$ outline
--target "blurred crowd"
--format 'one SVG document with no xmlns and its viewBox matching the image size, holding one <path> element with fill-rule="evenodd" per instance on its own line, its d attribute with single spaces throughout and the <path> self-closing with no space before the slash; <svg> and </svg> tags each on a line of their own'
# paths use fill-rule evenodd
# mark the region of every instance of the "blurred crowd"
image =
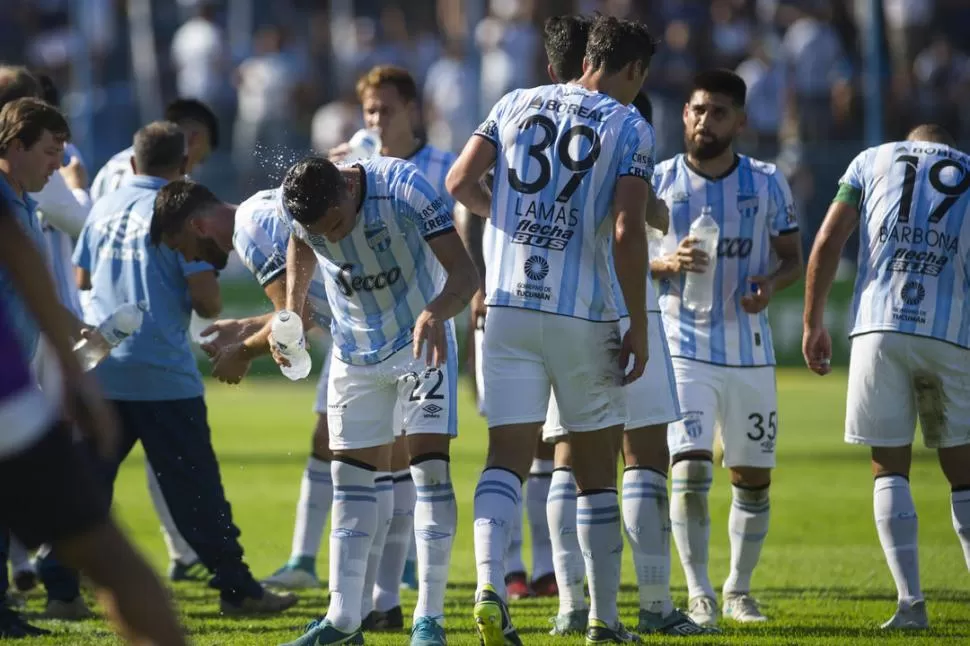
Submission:
<svg viewBox="0 0 970 646">
<path fill-rule="evenodd" d="M 344 140 L 361 124 L 353 83 L 364 70 L 377 63 L 393 63 L 409 68 L 423 90 L 423 126 L 429 141 L 445 149 L 459 150 L 479 120 L 510 89 L 545 83 L 545 58 L 541 50 L 541 23 L 551 14 L 599 12 L 643 19 L 661 42 L 646 87 L 654 106 L 659 159 L 681 152 L 681 111 L 693 73 L 710 66 L 735 68 L 748 84 L 748 124 L 743 151 L 768 160 L 777 160 L 790 179 L 801 205 L 807 245 L 846 164 L 864 146 L 863 55 L 873 47 L 869 0 L 4 0 L 4 20 L 0 21 L 0 59 L 47 72 L 66 91 L 64 107 L 72 117 L 87 109 L 94 112 L 87 141 L 93 167 L 127 144 L 131 134 L 142 123 L 161 112 L 161 104 L 176 95 L 203 99 L 220 115 L 227 143 L 203 172 L 228 198 L 239 198 L 276 181 L 290 161 L 312 148 L 322 152 Z M 929 121 L 940 122 L 963 140 L 970 140 L 970 111 L 959 109 L 970 100 L 970 3 L 967 0 L 882 0 L 882 42 L 874 44 L 886 55 L 883 108 L 886 138 L 901 137 L 912 124 Z M 157 114 L 144 115 L 144 97 L 157 97 Z M 80 86 L 78 59 L 88 60 Z"/>
</svg>

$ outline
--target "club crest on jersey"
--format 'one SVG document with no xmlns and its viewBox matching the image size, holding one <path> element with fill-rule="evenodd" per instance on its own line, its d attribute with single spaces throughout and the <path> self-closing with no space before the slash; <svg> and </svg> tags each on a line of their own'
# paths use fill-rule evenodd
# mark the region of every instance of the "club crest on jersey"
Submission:
<svg viewBox="0 0 970 646">
<path fill-rule="evenodd" d="M 746 218 L 750 218 L 757 215 L 759 208 L 759 198 L 757 194 L 744 194 L 738 193 L 738 210 L 741 215 Z"/>
<path fill-rule="evenodd" d="M 365 225 L 364 234 L 368 246 L 376 252 L 380 253 L 388 250 L 391 244 L 391 240 L 389 232 L 386 226 L 383 222 L 371 223 L 371 226 Z"/>
</svg>

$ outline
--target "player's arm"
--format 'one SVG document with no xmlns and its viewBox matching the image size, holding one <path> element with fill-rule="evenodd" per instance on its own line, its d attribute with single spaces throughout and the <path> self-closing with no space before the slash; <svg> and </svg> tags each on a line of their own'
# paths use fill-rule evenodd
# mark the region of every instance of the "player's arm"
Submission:
<svg viewBox="0 0 970 646">
<path fill-rule="evenodd" d="M 479 279 L 475 266 L 458 234 L 453 230 L 428 239 L 428 245 L 448 275 L 441 292 L 425 309 L 441 320 L 447 320 L 453 318 L 462 312 L 479 287 Z"/>
<path fill-rule="evenodd" d="M 633 176 L 625 176 L 618 179 L 614 195 L 614 263 L 617 279 L 631 318 L 631 326 L 639 320 L 646 321 L 646 289 L 647 271 L 649 267 L 646 231 L 646 221 L 643 215 L 643 205 L 648 201 L 651 190 L 649 185 L 641 179 Z"/>
<path fill-rule="evenodd" d="M 485 264 L 483 250 L 483 238 L 485 223 L 483 217 L 477 217 L 470 212 L 465 208 L 466 213 L 465 217 L 456 218 L 456 224 L 467 251 L 478 273 L 480 278 L 484 279 L 485 273 Z"/>
<path fill-rule="evenodd" d="M 279 276 L 264 286 L 264 291 L 274 307 L 274 311 L 262 315 L 251 317 L 242 321 L 247 333 L 246 337 L 242 342 L 241 350 L 247 358 L 251 359 L 271 353 L 270 339 L 273 319 L 276 311 L 287 309 L 287 282 L 282 272 Z M 309 316 L 310 312 L 309 303 L 303 309 L 303 320 L 304 331 L 316 326 L 314 322 Z"/>
<path fill-rule="evenodd" d="M 844 247 L 848 239 L 859 224 L 859 207 L 861 191 L 847 184 L 841 184 L 835 199 L 831 204 L 824 220 L 815 238 L 807 266 L 805 290 L 804 325 L 809 328 L 822 328 L 825 305 L 831 288 L 834 282 Z"/>
<path fill-rule="evenodd" d="M 44 188 L 34 196 L 38 205 L 38 209 L 42 212 L 45 223 L 50 225 L 72 237 L 76 237 L 80 234 L 91 207 L 91 202 L 84 189 L 73 190 L 67 184 L 66 180 L 60 172 L 55 172 L 51 176 Z"/>
<path fill-rule="evenodd" d="M 209 267 L 204 269 L 198 269 L 186 274 L 186 279 L 192 310 L 202 318 L 216 318 L 222 310 L 221 294 L 216 272 Z M 187 263 L 191 265 L 202 263 Z"/>
<path fill-rule="evenodd" d="M 669 210 L 665 202 L 658 197 L 652 187 L 648 185 L 649 193 L 649 197 L 646 209 L 646 224 L 666 235 L 669 229 L 670 221 L 670 217 Z"/>
<path fill-rule="evenodd" d="M 446 177 L 446 188 L 452 196 L 472 213 L 484 218 L 489 217 L 492 202 L 491 195 L 483 181 L 488 170 L 494 166 L 497 152 L 496 144 L 491 140 L 476 133 L 468 141 Z"/>
<path fill-rule="evenodd" d="M 286 277 L 286 289 L 285 308 L 303 317 L 305 307 L 313 274 L 317 266 L 317 261 L 313 249 L 301 238 L 292 233 L 287 250 Z"/>
</svg>

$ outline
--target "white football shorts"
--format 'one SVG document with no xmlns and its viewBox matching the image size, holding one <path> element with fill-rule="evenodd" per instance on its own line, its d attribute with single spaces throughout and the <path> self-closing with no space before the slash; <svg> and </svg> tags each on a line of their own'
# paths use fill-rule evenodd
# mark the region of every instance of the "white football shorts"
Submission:
<svg viewBox="0 0 970 646">
<path fill-rule="evenodd" d="M 332 354 L 333 350 L 332 345 L 327 351 L 318 381 L 316 392 L 316 398 L 314 406 L 314 412 L 319 415 L 326 415 L 328 411 L 327 406 L 327 398 L 329 383 L 329 376 L 332 360 Z"/>
<path fill-rule="evenodd" d="M 447 362 L 439 368 L 427 368 L 424 357 L 415 360 L 411 343 L 402 348 L 382 363 L 366 366 L 351 365 L 335 359 L 330 367 L 327 400 L 327 411 L 330 450 L 346 450 L 375 447 L 391 443 L 402 431 L 407 434 L 442 434 L 457 437 L 457 401 L 458 363 L 454 324 L 449 320 L 446 325 L 448 341 Z"/>
<path fill-rule="evenodd" d="M 485 397 L 484 374 L 483 352 L 484 340 L 484 328 L 475 327 L 473 330 L 473 338 L 475 357 L 475 378 L 477 401 L 478 412 L 480 416 L 485 416 Z"/>
<path fill-rule="evenodd" d="M 665 335 L 661 314 L 657 312 L 648 312 L 648 360 L 645 372 L 639 379 L 625 387 L 627 413 L 629 418 L 625 428 L 629 430 L 662 424 L 667 424 L 680 419 L 680 409 L 672 363 Z M 556 397 L 551 396 L 542 434 L 544 442 L 553 443 L 567 435 L 560 422 L 560 416 Z M 630 319 L 624 318 L 620 320 L 620 337 L 629 329 Z"/>
<path fill-rule="evenodd" d="M 777 396 L 774 366 L 732 367 L 675 357 L 672 361 L 682 416 L 680 420 L 668 425 L 668 447 L 672 457 L 691 451 L 705 451 L 713 454 L 716 430 L 720 432 L 723 449 L 723 465 L 727 467 L 774 468 L 776 461 L 776 446 L 778 429 Z"/>
<path fill-rule="evenodd" d="M 901 447 L 913 444 L 918 419 L 926 448 L 934 449 L 946 448 L 970 444 L 970 350 L 931 338 L 892 332 L 872 332 L 853 337 L 851 345 L 845 429 L 846 443 L 882 447 Z"/>
<path fill-rule="evenodd" d="M 519 308 L 490 307 L 484 336 L 483 357 L 486 414 L 490 428 L 514 424 L 541 423 L 546 419 L 551 387 L 558 400 L 562 425 L 570 432 L 588 432 L 626 424 L 626 410 L 622 382 L 623 375 L 619 365 L 620 339 L 618 322 L 598 322 Z"/>
</svg>

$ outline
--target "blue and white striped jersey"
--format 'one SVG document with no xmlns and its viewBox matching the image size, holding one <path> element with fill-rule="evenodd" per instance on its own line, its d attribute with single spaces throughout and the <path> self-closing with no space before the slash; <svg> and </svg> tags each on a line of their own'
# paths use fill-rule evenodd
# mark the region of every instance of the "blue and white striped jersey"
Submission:
<svg viewBox="0 0 970 646">
<path fill-rule="evenodd" d="M 421 148 L 406 159 L 414 164 L 424 175 L 438 192 L 439 196 L 444 200 L 449 211 L 453 211 L 455 202 L 445 187 L 445 179 L 456 158 L 455 154 L 437 148 L 425 143 Z"/>
<path fill-rule="evenodd" d="M 134 174 L 131 165 L 131 159 L 134 154 L 133 146 L 114 154 L 98 172 L 91 184 L 90 191 L 92 202 L 96 201 L 108 193 L 112 192 L 118 188 L 125 177 Z"/>
<path fill-rule="evenodd" d="M 38 209 L 38 215 L 43 226 L 44 236 L 47 241 L 51 273 L 60 302 L 79 318 L 83 318 L 79 291 L 77 287 L 72 260 L 74 241 L 71 235 L 57 228 L 45 221 L 42 210 Z M 76 157 L 83 162 L 80 152 L 73 143 L 67 142 L 65 146 L 65 160 Z"/>
<path fill-rule="evenodd" d="M 411 343 L 414 324 L 420 313 L 440 293 L 445 273 L 427 242 L 437 236 L 454 231 L 452 216 L 443 199 L 416 166 L 408 161 L 387 157 L 358 162 L 364 173 L 362 204 L 356 224 L 350 235 L 336 243 L 330 243 L 322 236 L 310 233 L 281 207 L 280 212 L 290 223 L 294 235 L 307 242 L 315 251 L 323 272 L 328 298 L 334 316 L 331 328 L 337 358 L 353 365 L 371 365 L 381 362 Z"/>
<path fill-rule="evenodd" d="M 576 85 L 551 85 L 513 91 L 502 98 L 475 132 L 497 146 L 491 215 L 486 226 L 483 248 L 486 264 L 486 303 L 490 306 L 518 307 L 597 321 L 618 320 L 619 314 L 612 287 L 611 241 L 613 237 L 612 200 L 618 178 L 628 174 L 649 180 L 653 169 L 654 134 L 651 126 L 636 113 L 604 93 L 593 92 Z"/>
<path fill-rule="evenodd" d="M 720 228 L 714 283 L 714 301 L 710 314 L 696 314 L 680 305 L 685 278 L 661 280 L 660 306 L 672 356 L 729 366 L 762 366 L 775 364 L 772 336 L 766 311 L 750 315 L 741 307 L 741 300 L 750 290 L 748 277 L 769 274 L 772 268 L 771 239 L 798 230 L 798 222 L 795 207 L 787 181 L 775 165 L 739 155 L 733 170 L 718 178 L 710 178 L 691 168 L 685 156 L 681 154 L 658 165 L 654 174 L 654 188 L 659 198 L 666 202 L 670 211 L 670 229 L 663 239 L 653 245 L 652 256 L 657 257 L 673 253 L 705 206 L 712 206 L 712 214 Z"/>
<path fill-rule="evenodd" d="M 240 204 L 235 212 L 233 245 L 240 258 L 263 288 L 285 273 L 287 252 L 291 231 L 287 221 L 279 215 L 281 188 L 260 191 Z M 314 322 L 323 329 L 329 330 L 332 318 L 322 274 L 319 267 L 315 272 L 310 284 L 308 300 Z"/>
<path fill-rule="evenodd" d="M 926 142 L 894 142 L 868 149 L 855 158 L 840 181 L 862 191 L 858 268 L 853 301 L 853 324 L 850 336 L 876 331 L 893 331 L 933 338 L 970 348 L 970 187 L 970 156 L 948 146 Z"/>
</svg>

